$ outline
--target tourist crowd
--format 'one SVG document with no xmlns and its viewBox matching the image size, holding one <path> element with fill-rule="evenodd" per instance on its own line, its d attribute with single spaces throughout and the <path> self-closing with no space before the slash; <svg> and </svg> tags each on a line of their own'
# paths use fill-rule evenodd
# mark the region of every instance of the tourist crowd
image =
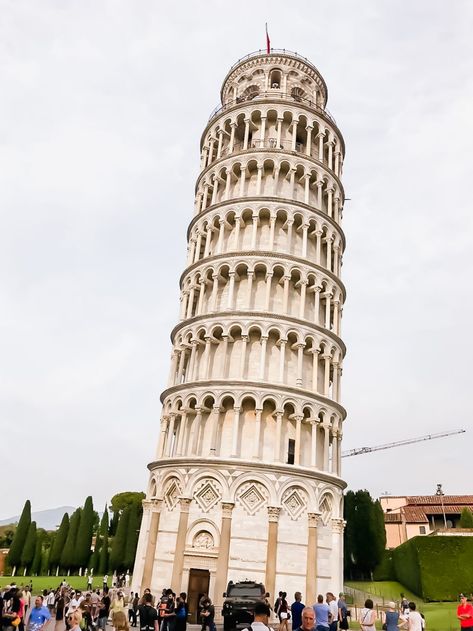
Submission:
<svg viewBox="0 0 473 631">
<path fill-rule="evenodd" d="M 108 624 L 116 631 L 128 631 L 130 627 L 139 627 L 141 631 L 185 631 L 189 614 L 186 593 L 175 594 L 172 589 L 164 589 L 157 598 L 147 588 L 142 595 L 121 587 L 118 579 L 110 590 L 105 583 L 101 589 L 88 590 L 84 593 L 73 589 L 64 581 L 57 589 L 46 590 L 32 599 L 32 585 L 17 587 L 15 583 L 0 590 L 0 608 L 3 630 L 25 631 L 43 631 L 49 626 L 49 631 L 105 631 Z M 269 631 L 272 609 L 278 621 L 278 631 L 334 631 L 354 628 L 363 631 L 375 631 L 378 616 L 372 600 L 367 599 L 356 620 L 351 621 L 351 614 L 343 594 L 337 598 L 330 592 L 325 595 L 318 595 L 317 602 L 310 606 L 303 605 L 301 593 L 296 591 L 293 604 L 288 604 L 287 593 L 280 591 L 273 608 L 267 601 L 255 604 L 254 621 L 246 626 L 253 631 Z M 423 631 L 425 624 L 424 616 L 417 611 L 416 604 L 403 597 L 399 606 L 392 602 L 380 613 L 380 622 L 384 631 Z M 207 594 L 200 594 L 197 606 L 197 615 L 202 631 L 216 631 L 214 606 Z M 462 631 L 473 631 L 473 605 L 461 594 L 457 614 Z"/>
</svg>

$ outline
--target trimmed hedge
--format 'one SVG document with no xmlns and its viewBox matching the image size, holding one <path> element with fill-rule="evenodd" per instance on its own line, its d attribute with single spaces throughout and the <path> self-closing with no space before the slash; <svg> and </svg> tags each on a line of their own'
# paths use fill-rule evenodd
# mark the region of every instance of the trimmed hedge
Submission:
<svg viewBox="0 0 473 631">
<path fill-rule="evenodd" d="M 457 600 L 459 592 L 468 593 L 473 592 L 473 537 L 461 536 L 437 536 L 425 537 L 417 536 L 393 550 L 393 563 L 397 580 L 427 601 Z"/>
<path fill-rule="evenodd" d="M 392 554 L 392 550 L 385 550 L 381 562 L 375 569 L 373 573 L 373 580 L 378 581 L 392 581 L 396 580 L 396 577 L 394 569 Z"/>
</svg>

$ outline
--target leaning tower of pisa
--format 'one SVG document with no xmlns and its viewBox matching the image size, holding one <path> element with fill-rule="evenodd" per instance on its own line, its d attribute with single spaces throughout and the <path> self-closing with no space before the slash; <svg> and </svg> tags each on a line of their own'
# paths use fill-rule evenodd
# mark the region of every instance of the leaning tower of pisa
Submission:
<svg viewBox="0 0 473 631">
<path fill-rule="evenodd" d="M 343 580 L 343 481 L 341 477 L 341 438 L 345 411 L 340 402 L 340 383 L 345 347 L 339 333 L 345 290 L 340 277 L 345 238 L 341 226 L 344 193 L 341 181 L 345 144 L 336 123 L 326 109 L 327 86 L 313 63 L 295 53 L 272 50 L 270 54 L 259 52 L 239 60 L 228 72 L 221 89 L 221 106 L 213 112 L 201 136 L 201 168 L 197 179 L 194 212 L 188 230 L 188 256 L 181 278 L 180 318 L 171 334 L 173 348 L 168 386 L 161 395 L 162 414 L 156 460 L 149 465 L 150 477 L 133 579 L 135 589 L 151 588 L 154 593 L 165 587 L 188 592 L 192 612 L 198 593 L 208 592 L 218 609 L 228 581 L 251 579 L 264 583 L 273 603 L 278 590 L 302 592 L 305 603 L 312 604 L 318 592 L 339 591 Z"/>
</svg>

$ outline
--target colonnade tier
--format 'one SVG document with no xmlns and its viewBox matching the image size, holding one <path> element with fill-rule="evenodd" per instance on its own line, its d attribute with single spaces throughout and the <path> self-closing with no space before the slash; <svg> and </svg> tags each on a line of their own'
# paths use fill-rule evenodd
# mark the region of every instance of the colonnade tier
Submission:
<svg viewBox="0 0 473 631">
<path fill-rule="evenodd" d="M 189 345 L 194 339 L 221 338 L 228 337 L 230 343 L 239 337 L 248 336 L 252 330 L 256 328 L 262 337 L 267 337 L 275 331 L 281 340 L 287 340 L 290 335 L 294 335 L 298 344 L 311 344 L 313 348 L 323 348 L 329 352 L 336 352 L 341 359 L 345 356 L 346 347 L 341 338 L 323 327 L 314 325 L 297 319 L 285 316 L 281 317 L 263 312 L 241 313 L 234 311 L 230 314 L 207 314 L 184 321 L 174 327 L 171 333 L 171 341 L 176 350 L 180 346 Z"/>
<path fill-rule="evenodd" d="M 307 271 L 295 265 L 285 273 L 284 266 L 272 261 L 258 261 L 254 264 L 239 259 L 233 266 L 226 262 L 211 266 L 207 265 L 190 271 L 183 280 L 180 317 L 182 321 L 206 314 L 210 315 L 221 313 L 223 317 L 230 312 L 237 312 L 243 316 L 251 312 L 261 312 L 303 320 L 331 331 L 336 335 L 340 335 L 344 295 L 341 287 L 330 278 L 312 271 Z"/>
<path fill-rule="evenodd" d="M 337 129 L 316 113 L 301 110 L 297 105 L 283 104 L 276 105 L 270 101 L 266 103 L 253 103 L 238 108 L 232 112 L 226 112 L 212 122 L 201 139 L 201 169 L 204 169 L 223 157 L 253 148 L 291 151 L 310 158 L 326 168 L 338 178 L 342 176 L 344 152 L 343 142 Z"/>
<path fill-rule="evenodd" d="M 283 151 L 284 155 L 274 154 L 275 149 L 262 151 L 255 149 L 253 154 L 240 155 L 229 158 L 223 158 L 213 165 L 198 178 L 196 185 L 195 214 L 199 214 L 215 204 L 225 201 L 254 196 L 258 198 L 274 197 L 304 203 L 333 219 L 337 223 L 341 223 L 344 198 L 344 190 L 338 177 L 328 175 L 323 167 L 315 164 L 306 157 L 298 157 Z"/>
<path fill-rule="evenodd" d="M 316 264 L 339 276 L 342 268 L 344 243 L 343 234 L 331 225 L 321 221 L 316 217 L 305 217 L 300 209 L 280 208 L 272 210 L 266 207 L 252 209 L 249 205 L 242 210 L 231 208 L 222 209 L 193 223 L 188 234 L 188 249 L 187 262 L 189 266 L 213 256 L 238 252 L 246 253 L 250 251 L 275 252 L 284 253 Z"/>
<path fill-rule="evenodd" d="M 340 378 L 342 371 L 341 350 L 324 339 L 322 340 L 310 335 L 302 339 L 298 331 L 290 330 L 285 337 L 278 326 L 269 327 L 267 334 L 263 334 L 262 327 L 255 324 L 249 327 L 247 333 L 243 333 L 240 325 L 234 325 L 228 334 L 224 336 L 222 327 L 218 324 L 208 333 L 203 326 L 194 336 L 189 332 L 186 338 L 177 339 L 172 355 L 168 385 L 171 386 L 199 381 L 210 381 L 226 379 L 230 381 L 258 381 L 262 383 L 281 384 L 306 389 L 338 402 L 340 398 Z"/>
<path fill-rule="evenodd" d="M 233 392 L 210 390 L 169 390 L 163 393 L 163 411 L 160 440 L 158 445 L 157 458 L 187 457 L 234 458 L 318 469 L 339 476 L 341 467 L 342 409 L 335 408 L 329 401 L 327 406 L 321 402 L 297 399 L 286 394 L 278 397 L 268 392 L 264 396 L 260 387 L 258 396 L 248 390 L 248 384 L 241 384 L 241 390 L 237 386 Z"/>
</svg>

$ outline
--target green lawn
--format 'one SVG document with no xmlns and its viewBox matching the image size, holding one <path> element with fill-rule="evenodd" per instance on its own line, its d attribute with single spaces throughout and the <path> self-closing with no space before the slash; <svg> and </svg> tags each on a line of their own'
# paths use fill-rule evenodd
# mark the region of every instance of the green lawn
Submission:
<svg viewBox="0 0 473 631">
<path fill-rule="evenodd" d="M 384 598 L 386 602 L 390 600 L 399 601 L 401 591 L 408 599 L 416 602 L 418 610 L 423 613 L 426 619 L 426 631 L 458 631 L 459 627 L 459 622 L 456 617 L 456 611 L 457 603 L 453 602 L 437 603 L 424 603 L 422 599 L 410 592 L 399 583 L 394 581 L 367 582 L 355 581 L 345 581 L 347 586 L 378 597 Z M 381 622 L 376 626 L 381 630 Z M 353 623 L 352 627 L 357 628 L 357 624 Z"/>
<path fill-rule="evenodd" d="M 16 577 L 6 576 L 0 576 L 0 587 L 6 586 L 14 582 L 19 586 L 27 584 L 32 580 L 33 588 L 33 593 L 38 593 L 44 589 L 55 588 L 59 586 L 62 580 L 66 580 L 74 589 L 86 590 L 87 586 L 87 577 L 72 576 L 68 577 L 58 576 L 24 577 L 21 575 Z M 93 585 L 94 588 L 102 587 L 103 576 L 94 576 Z M 111 575 L 109 578 L 109 586 L 111 586 Z"/>
</svg>

